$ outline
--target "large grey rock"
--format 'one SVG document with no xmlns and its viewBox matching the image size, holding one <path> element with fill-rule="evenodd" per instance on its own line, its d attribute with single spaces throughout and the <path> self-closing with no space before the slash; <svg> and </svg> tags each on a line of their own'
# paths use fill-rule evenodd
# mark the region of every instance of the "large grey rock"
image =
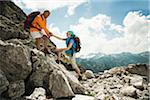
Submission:
<svg viewBox="0 0 150 100">
<path fill-rule="evenodd" d="M 66 97 L 74 97 L 74 94 L 72 90 L 66 77 L 62 71 L 53 70 L 55 71 L 51 73 L 53 74 L 50 74 L 49 81 L 49 88 L 51 92 L 53 97 L 57 98 Z"/>
<path fill-rule="evenodd" d="M 86 78 L 91 79 L 89 78 L 94 78 L 95 77 L 93 72 L 90 70 L 85 70 L 87 71 L 83 74 L 85 74 Z"/>
<path fill-rule="evenodd" d="M 117 75 L 115 74 L 120 75 L 126 73 L 126 71 L 124 67 L 115 67 L 111 69 L 107 72 L 112 75 Z"/>
<path fill-rule="evenodd" d="M 136 74 L 146 76 L 148 77 L 149 72 L 148 67 L 148 65 L 144 64 L 132 64 L 128 65 L 128 66 L 126 70 L 131 73 L 134 74 Z"/>
<path fill-rule="evenodd" d="M 7 96 L 11 98 L 12 99 L 14 99 L 22 96 L 25 92 L 25 85 L 23 80 L 18 80 L 20 81 L 10 82 L 10 83 L 8 87 L 8 91 L 6 92 Z"/>
<path fill-rule="evenodd" d="M 1 94 L 1 93 L 7 90 L 7 85 L 8 87 L 9 83 L 3 72 L 0 70 L 0 96 Z"/>
<path fill-rule="evenodd" d="M 125 86 L 121 89 L 121 93 L 126 96 L 135 97 L 136 97 L 137 93 L 136 95 L 136 88 L 135 88 L 132 86 Z"/>
<path fill-rule="evenodd" d="M 81 85 L 81 84 L 75 75 L 66 70 L 66 68 L 62 65 L 58 65 L 59 69 L 64 73 L 67 78 L 72 89 L 74 93 L 81 94 L 85 94 L 85 90 L 86 91 L 83 85 Z"/>
<path fill-rule="evenodd" d="M 0 69 L 2 70 L 9 81 L 23 80 L 27 78 L 27 77 L 31 71 L 32 69 L 30 59 L 30 53 L 27 48 L 23 45 L 20 44 L 16 45 L 12 43 L 10 43 L 4 42 L 0 40 L 0 58 L 1 56 L 0 63 Z"/>
<path fill-rule="evenodd" d="M 145 87 L 143 85 L 144 81 L 142 77 L 138 75 L 134 75 L 134 76 L 130 78 L 130 84 L 139 89 L 143 89 Z"/>
<path fill-rule="evenodd" d="M 71 73 L 73 72 L 69 72 L 63 65 L 59 64 L 56 63 L 54 58 L 47 57 L 47 62 L 49 62 L 50 66 L 54 68 L 55 69 L 62 71 L 67 78 L 67 80 L 68 80 L 71 87 L 74 93 L 80 94 L 84 94 L 85 92 L 85 88 L 84 88 L 82 84 L 81 86 L 81 84 L 77 78 L 74 74 Z"/>
</svg>

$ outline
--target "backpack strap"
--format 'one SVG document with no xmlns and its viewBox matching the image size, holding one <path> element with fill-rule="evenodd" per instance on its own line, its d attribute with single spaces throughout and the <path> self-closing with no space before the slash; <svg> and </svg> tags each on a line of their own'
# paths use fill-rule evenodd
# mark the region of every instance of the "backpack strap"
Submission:
<svg viewBox="0 0 150 100">
<path fill-rule="evenodd" d="M 38 29 L 40 32 L 41 30 L 41 29 L 34 26 L 33 25 L 32 23 L 30 27 Z M 40 24 L 36 22 L 36 23 L 40 28 Z M 41 14 L 40 16 L 42 19 L 43 20 L 44 20 Z"/>
<path fill-rule="evenodd" d="M 70 38 L 68 41 L 67 46 L 68 47 L 71 40 L 72 39 L 74 38 Z"/>
<path fill-rule="evenodd" d="M 73 43 L 71 49 L 70 47 L 71 52 L 71 56 L 73 56 L 74 52 Z M 74 38 L 74 37 L 71 37 L 68 41 L 67 46 L 67 48 L 70 42 L 72 38 L 73 40 Z"/>
</svg>

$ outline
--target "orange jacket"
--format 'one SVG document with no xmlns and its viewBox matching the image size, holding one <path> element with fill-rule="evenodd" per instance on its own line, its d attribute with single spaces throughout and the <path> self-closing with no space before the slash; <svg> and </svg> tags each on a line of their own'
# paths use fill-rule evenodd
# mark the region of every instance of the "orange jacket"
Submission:
<svg viewBox="0 0 150 100">
<path fill-rule="evenodd" d="M 44 18 L 40 15 L 39 15 L 37 16 L 36 16 L 32 23 L 32 26 L 34 27 L 30 27 L 30 32 L 40 32 L 43 28 L 44 30 L 48 36 L 49 34 L 49 32 L 46 26 L 46 19 Z"/>
</svg>

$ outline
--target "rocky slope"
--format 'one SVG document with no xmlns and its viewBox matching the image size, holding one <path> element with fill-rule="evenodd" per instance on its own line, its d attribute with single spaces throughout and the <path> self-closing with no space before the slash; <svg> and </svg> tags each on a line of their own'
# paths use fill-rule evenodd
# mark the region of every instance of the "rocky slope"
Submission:
<svg viewBox="0 0 150 100">
<path fill-rule="evenodd" d="M 42 87 L 46 90 L 46 94 L 50 97 L 57 98 L 71 98 L 75 96 L 75 93 L 79 93 L 84 94 L 85 90 L 83 86 L 80 83 L 77 78 L 62 65 L 60 65 L 55 62 L 56 56 L 56 54 L 52 52 L 50 54 L 46 55 L 42 52 L 34 48 L 34 46 L 29 34 L 29 33 L 22 30 L 23 28 L 23 20 L 24 22 L 26 16 L 20 8 L 16 6 L 13 2 L 9 1 L 0 1 L 0 6 L 4 8 L 1 9 L 0 16 L 0 30 L 1 28 L 0 35 L 0 88 L 0 100 L 5 98 L 6 99 L 17 99 L 19 100 L 25 96 L 30 95 L 36 87 Z M 50 40 L 49 47 L 51 48 L 55 48 L 55 46 Z"/>
<path fill-rule="evenodd" d="M 105 70 L 104 73 L 102 73 L 98 75 L 94 78 L 92 78 L 93 77 L 92 73 L 87 75 L 90 76 L 91 76 L 91 78 L 92 79 L 86 79 L 86 78 L 82 81 L 80 82 L 89 90 L 89 94 L 93 95 L 96 99 L 97 100 L 149 100 L 150 98 L 150 82 L 149 84 L 150 68 L 145 64 L 131 64 L 125 67 L 116 67 L 109 70 Z"/>
<path fill-rule="evenodd" d="M 150 68 L 144 64 L 131 64 L 125 67 L 116 67 L 109 70 L 105 70 L 105 72 L 98 75 L 94 75 L 92 71 L 88 70 L 83 74 L 83 80 L 79 82 L 86 88 L 86 92 L 85 94 L 90 96 L 81 95 L 77 95 L 71 100 L 149 100 L 150 98 L 150 89 L 149 76 L 150 74 L 148 70 L 150 70 Z M 42 88 L 36 88 L 33 93 L 29 96 L 26 98 L 37 98 L 40 100 L 44 100 L 46 99 L 45 94 L 45 90 Z M 48 99 L 51 100 L 56 100 L 54 99 Z M 64 100 L 68 100 L 70 99 L 66 99 Z M 40 94 L 39 92 L 40 90 Z M 63 100 L 62 98 L 61 100 Z M 41 98 L 43 99 L 40 99 Z"/>
<path fill-rule="evenodd" d="M 94 75 L 92 71 L 88 70 L 83 74 L 83 80 L 79 82 L 76 73 L 73 71 L 66 70 L 67 64 L 58 64 L 55 62 L 56 58 L 56 54 L 51 51 L 51 53 L 46 55 L 40 51 L 35 48 L 28 32 L 23 31 L 23 22 L 26 16 L 20 8 L 16 6 L 13 2 L 9 1 L 0 1 L 0 6 L 4 8 L 0 12 L 0 30 L 1 28 L 0 35 L 0 100 L 24 100 L 22 99 L 29 100 L 55 100 L 56 98 L 60 100 L 71 100 L 148 100 L 150 87 L 149 79 L 148 74 L 149 76 L 149 71 L 148 66 L 144 64 L 130 65 L 126 67 L 115 68 L 108 70 L 103 73 L 98 74 Z M 50 49 L 55 48 L 55 45 L 50 41 L 49 45 Z"/>
</svg>

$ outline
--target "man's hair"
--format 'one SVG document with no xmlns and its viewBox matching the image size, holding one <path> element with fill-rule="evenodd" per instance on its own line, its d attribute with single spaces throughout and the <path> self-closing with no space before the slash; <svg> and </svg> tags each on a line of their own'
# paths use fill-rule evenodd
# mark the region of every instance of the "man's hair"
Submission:
<svg viewBox="0 0 150 100">
<path fill-rule="evenodd" d="M 50 15 L 50 11 L 49 10 L 45 10 L 44 13 L 49 13 Z"/>
</svg>

